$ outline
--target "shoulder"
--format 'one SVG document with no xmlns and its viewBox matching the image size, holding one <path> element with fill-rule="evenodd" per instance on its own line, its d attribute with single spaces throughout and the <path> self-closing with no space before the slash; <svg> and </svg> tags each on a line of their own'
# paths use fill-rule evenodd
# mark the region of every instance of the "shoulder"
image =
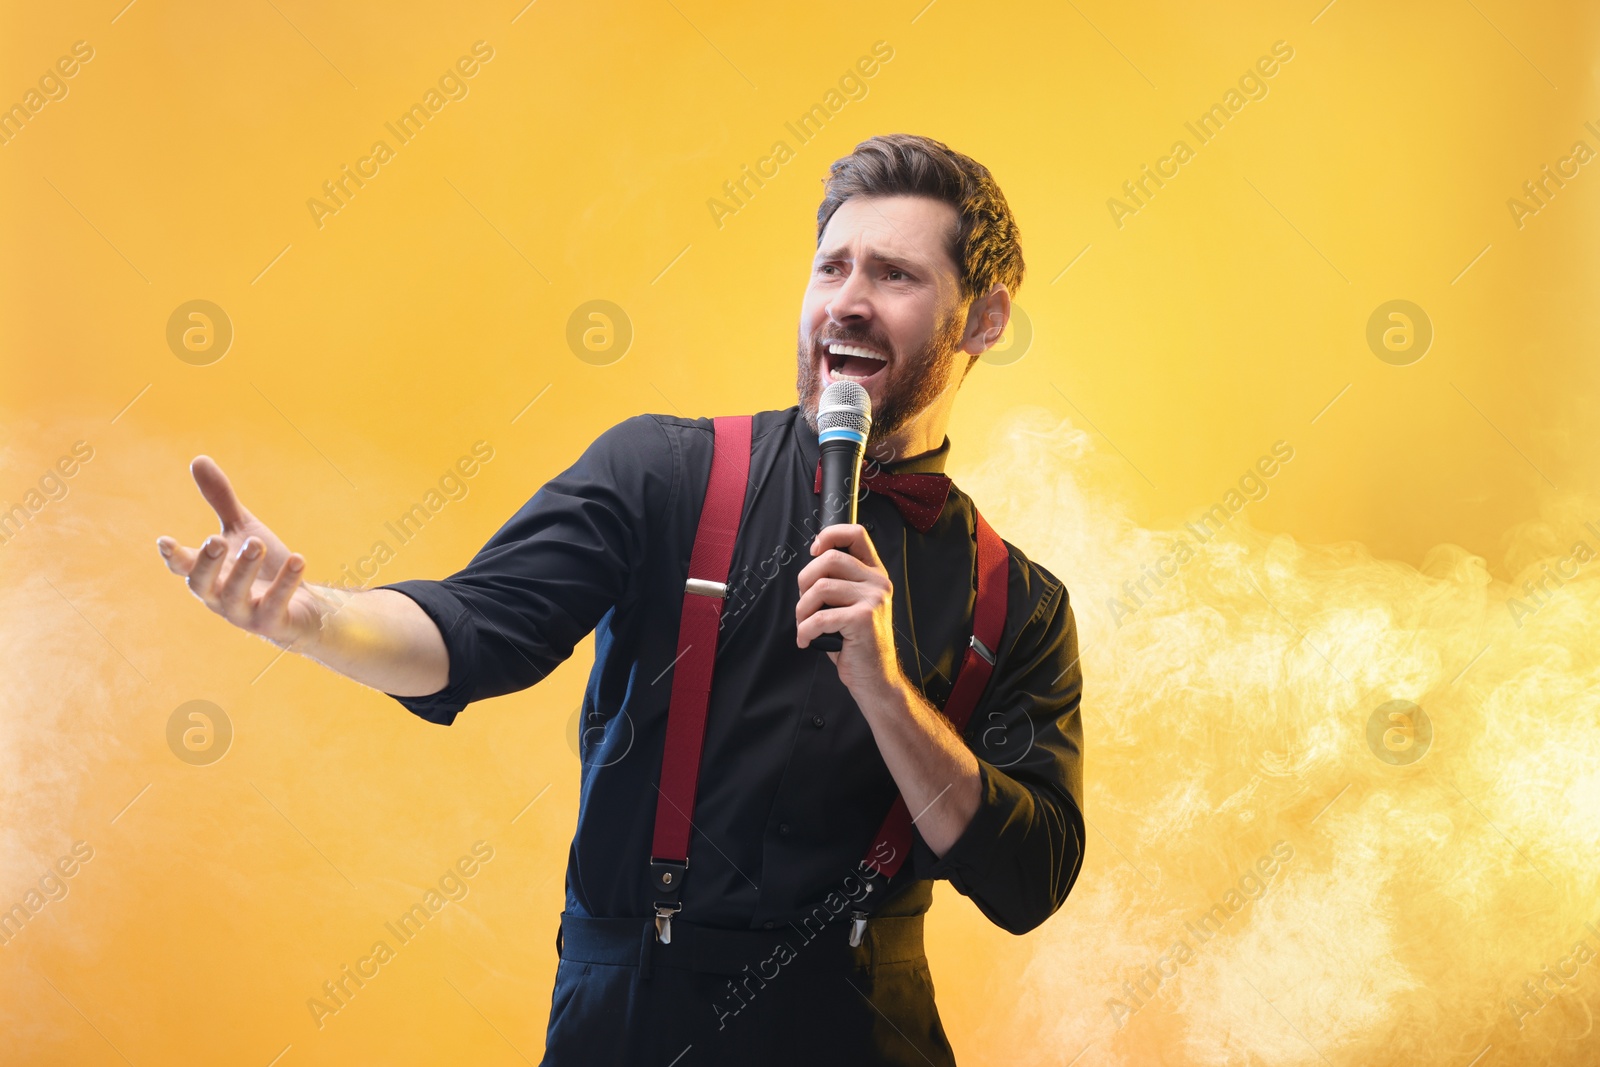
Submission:
<svg viewBox="0 0 1600 1067">
<path fill-rule="evenodd" d="M 1079 651 L 1076 621 L 1066 584 L 1050 570 L 1030 558 L 1019 548 L 1005 541 L 1009 557 L 1009 599 L 1006 615 L 1006 636 L 1002 640 L 1000 665 L 1007 685 L 1022 684 L 1039 693 L 1058 689 L 1069 692 L 1076 683 Z"/>
<path fill-rule="evenodd" d="M 643 493 L 648 500 L 663 507 L 685 494 L 692 504 L 701 497 L 712 464 L 715 436 L 713 418 L 688 418 L 673 414 L 646 413 L 627 418 L 603 431 L 587 448 L 580 459 L 562 476 L 564 480 L 611 485 L 626 493 Z M 797 409 L 766 411 L 752 414 L 752 450 L 760 466 L 793 440 L 792 430 Z"/>
<path fill-rule="evenodd" d="M 652 413 L 633 416 L 615 425 L 602 434 L 602 439 L 613 437 L 619 441 L 642 443 L 643 439 L 652 438 L 659 444 L 664 439 L 676 441 L 710 441 L 714 434 L 714 419 L 710 417 L 689 418 L 678 415 Z M 752 436 L 756 441 L 791 430 L 798 415 L 798 407 L 788 409 L 761 411 L 745 417 L 752 419 Z"/>
<path fill-rule="evenodd" d="M 622 450 L 633 448 L 645 448 L 656 451 L 676 437 L 680 436 L 685 429 L 692 429 L 696 421 L 705 421 L 709 430 L 709 420 L 686 420 L 670 416 L 654 414 L 641 414 L 627 418 L 603 431 L 595 440 L 594 447 Z"/>
<path fill-rule="evenodd" d="M 682 464 L 686 449 L 702 435 L 709 441 L 711 428 L 710 419 L 691 420 L 668 415 L 642 414 L 624 419 L 601 432 L 587 447 L 578 463 L 579 468 L 672 476 Z"/>
<path fill-rule="evenodd" d="M 1027 614 L 1028 624 L 1039 623 L 1067 608 L 1069 600 L 1068 592 L 1062 580 L 1042 565 L 1028 557 L 1022 550 L 1009 542 L 1005 542 L 1010 558 L 1010 582 L 1014 592 L 1020 590 L 1030 609 Z"/>
<path fill-rule="evenodd" d="M 677 415 L 643 414 L 627 419 L 606 431 L 596 443 L 605 442 L 607 447 L 634 453 L 644 449 L 659 461 L 688 462 L 691 468 L 697 459 L 702 466 L 708 464 L 715 436 L 715 420 L 711 417 L 689 418 Z M 747 416 L 752 422 L 752 448 L 758 450 L 767 446 L 782 445 L 792 432 L 798 413 L 797 406 L 788 409 L 763 411 Z"/>
<path fill-rule="evenodd" d="M 1071 624 L 1068 591 L 1063 581 L 1049 569 L 1031 558 L 1020 548 L 1006 539 L 1004 530 L 994 527 L 1008 553 L 1008 603 L 1006 612 L 1008 628 L 1017 627 L 1020 638 L 1024 631 L 1032 631 L 1037 639 Z M 952 496 L 958 495 L 974 516 L 974 529 L 978 512 L 973 500 L 957 487 L 952 487 Z"/>
</svg>

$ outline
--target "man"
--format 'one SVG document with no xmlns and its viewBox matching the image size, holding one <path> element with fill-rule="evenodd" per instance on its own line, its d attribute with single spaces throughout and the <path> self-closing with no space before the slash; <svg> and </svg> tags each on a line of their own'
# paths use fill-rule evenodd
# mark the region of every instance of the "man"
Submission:
<svg viewBox="0 0 1600 1067">
<path fill-rule="evenodd" d="M 1076 880 L 1083 854 L 1079 663 L 1073 614 L 1061 581 L 994 537 L 1005 593 L 1002 637 L 962 737 L 941 714 L 975 637 L 978 518 L 971 501 L 943 478 L 949 417 L 959 384 L 979 356 L 1001 338 L 1024 267 L 1012 214 L 987 169 L 932 139 L 897 134 L 869 139 L 832 166 L 818 214 L 818 246 L 802 305 L 797 344 L 798 407 L 753 416 L 747 491 L 721 610 L 689 846 L 676 910 L 663 920 L 652 857 L 666 740 L 687 574 L 713 458 L 712 420 L 638 415 L 605 432 L 567 471 L 547 482 L 459 573 L 440 581 L 411 580 L 353 594 L 302 583 L 304 562 L 240 505 L 217 465 L 200 456 L 192 471 L 224 527 L 194 550 L 162 537 L 160 551 L 201 600 L 233 623 L 386 693 L 427 721 L 448 725 L 468 703 L 534 685 L 594 629 L 597 655 L 584 700 L 581 806 L 569 856 L 546 1064 L 954 1063 L 938 1016 L 921 936 L 934 878 L 947 878 L 1000 927 L 1021 935 L 1053 915 Z M 829 382 L 857 380 L 873 402 L 868 471 L 882 489 L 861 496 L 858 523 L 817 529 L 817 399 Z M 909 854 L 875 891 L 860 860 L 898 794 L 913 819 Z M 841 635 L 838 653 L 809 646 L 824 631 Z"/>
</svg>

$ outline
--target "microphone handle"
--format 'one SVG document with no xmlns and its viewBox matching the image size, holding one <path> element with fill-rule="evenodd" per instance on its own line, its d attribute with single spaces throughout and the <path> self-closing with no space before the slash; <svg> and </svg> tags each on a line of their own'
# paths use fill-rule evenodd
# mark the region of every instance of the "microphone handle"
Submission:
<svg viewBox="0 0 1600 1067">
<path fill-rule="evenodd" d="M 819 446 L 822 471 L 820 520 L 822 528 L 838 524 L 854 524 L 857 520 L 857 497 L 859 473 L 864 451 L 862 444 L 851 440 L 839 438 L 824 442 Z M 810 647 L 824 651 L 838 652 L 842 650 L 842 636 L 833 632 L 826 632 L 813 639 Z"/>
</svg>

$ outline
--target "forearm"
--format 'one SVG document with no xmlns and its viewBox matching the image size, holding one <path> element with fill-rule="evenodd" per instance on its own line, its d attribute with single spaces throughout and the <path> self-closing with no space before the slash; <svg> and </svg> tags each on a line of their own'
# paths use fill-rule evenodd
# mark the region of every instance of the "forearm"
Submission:
<svg viewBox="0 0 1600 1067">
<path fill-rule="evenodd" d="M 940 712 L 933 708 L 909 683 L 902 681 L 858 702 L 920 835 L 936 855 L 941 857 L 958 840 L 978 809 L 980 782 L 977 759 Z"/>
<path fill-rule="evenodd" d="M 1040 784 L 1029 784 L 986 762 L 980 762 L 982 790 L 974 819 L 958 843 L 931 864 L 919 867 L 918 877 L 949 880 L 958 891 L 972 900 L 993 923 L 1014 934 L 1022 934 L 1039 926 L 1059 909 L 1079 875 L 1084 853 L 1083 820 L 1074 800 Z"/>
<path fill-rule="evenodd" d="M 345 676 L 377 690 L 398 696 L 422 696 L 436 693 L 448 684 L 449 656 L 439 628 L 413 599 L 391 589 L 349 591 L 328 586 L 306 585 L 324 606 L 320 630 L 287 646 L 293 651 L 316 661 Z"/>
</svg>

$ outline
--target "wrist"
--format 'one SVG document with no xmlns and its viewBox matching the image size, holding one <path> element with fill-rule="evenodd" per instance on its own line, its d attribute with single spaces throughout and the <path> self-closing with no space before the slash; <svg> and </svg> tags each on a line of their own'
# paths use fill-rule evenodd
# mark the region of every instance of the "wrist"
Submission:
<svg viewBox="0 0 1600 1067">
<path fill-rule="evenodd" d="M 315 658 L 331 649 L 336 636 L 335 625 L 337 618 L 355 595 L 355 591 L 338 587 L 305 583 L 302 588 L 312 594 L 310 598 L 316 613 L 313 619 L 302 632 L 292 636 L 285 642 L 279 643 L 287 650 Z"/>
<path fill-rule="evenodd" d="M 861 688 L 861 692 L 852 694 L 860 708 L 867 713 L 883 712 L 894 714 L 907 712 L 915 698 L 917 691 L 905 676 L 897 659 L 893 659 L 884 674 L 869 685 Z"/>
</svg>

